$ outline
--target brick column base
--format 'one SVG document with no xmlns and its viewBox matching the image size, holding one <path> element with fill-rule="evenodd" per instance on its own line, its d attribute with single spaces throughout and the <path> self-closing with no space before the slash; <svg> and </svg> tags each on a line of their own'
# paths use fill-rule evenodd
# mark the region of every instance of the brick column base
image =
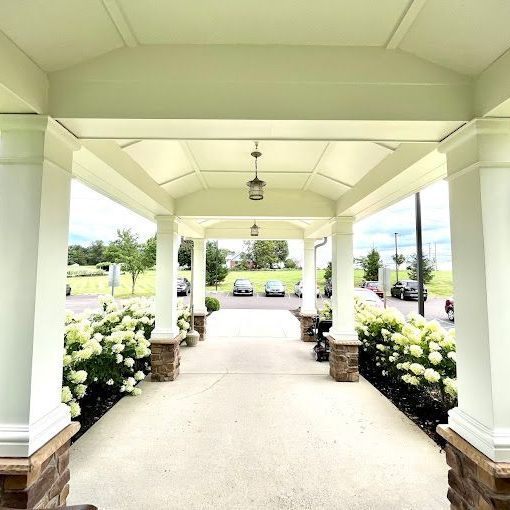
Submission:
<svg viewBox="0 0 510 510">
<path fill-rule="evenodd" d="M 180 348 L 181 334 L 174 339 L 166 341 L 152 340 L 151 343 L 151 381 L 160 382 L 173 381 L 179 376 L 180 358 Z"/>
<path fill-rule="evenodd" d="M 199 341 L 200 340 L 201 341 L 205 340 L 206 330 L 206 314 L 203 314 L 199 313 L 194 315 L 194 328 L 200 335 Z"/>
<path fill-rule="evenodd" d="M 300 313 L 299 318 L 300 321 L 301 339 L 304 342 L 315 342 L 315 338 L 313 335 L 309 335 L 308 332 L 313 325 L 315 316 L 311 315 L 301 315 Z"/>
<path fill-rule="evenodd" d="M 451 510 L 510 509 L 510 463 L 492 461 L 446 425 L 438 425 L 437 432 L 447 441 L 446 452 L 446 460 L 449 467 L 448 477 L 449 487 L 447 497 L 451 504 Z"/>
<path fill-rule="evenodd" d="M 0 458 L 0 506 L 23 509 L 42 508 L 55 508 L 65 505 L 69 490 L 70 473 L 69 468 L 69 458 L 70 440 L 80 428 L 79 423 L 73 422 L 28 458 Z"/>
<path fill-rule="evenodd" d="M 348 341 L 344 340 L 337 340 L 329 335 L 327 337 L 329 341 L 330 349 L 329 359 L 330 367 L 330 375 L 336 382 L 359 382 L 358 356 L 359 346 L 361 343 L 357 340 Z"/>
</svg>

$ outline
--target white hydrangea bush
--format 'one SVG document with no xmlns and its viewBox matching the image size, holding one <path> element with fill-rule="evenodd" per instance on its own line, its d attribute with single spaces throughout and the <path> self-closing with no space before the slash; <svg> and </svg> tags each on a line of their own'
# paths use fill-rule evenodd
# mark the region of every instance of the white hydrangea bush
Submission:
<svg viewBox="0 0 510 510">
<path fill-rule="evenodd" d="M 379 309 L 356 300 L 356 327 L 362 346 L 363 353 L 376 364 L 382 375 L 411 386 L 423 387 L 439 394 L 443 401 L 455 399 L 457 394 L 456 385 L 456 354 L 455 333 L 453 329 L 447 331 L 435 321 L 428 321 L 416 313 L 408 314 L 407 319 L 395 308 Z"/>
<path fill-rule="evenodd" d="M 150 370 L 150 338 L 154 325 L 153 299 L 135 298 L 121 303 L 115 302 L 111 296 L 100 296 L 100 310 L 81 314 L 68 313 L 65 323 L 62 401 L 68 405 L 73 419 L 82 413 L 78 401 L 95 388 L 107 387 L 111 391 L 117 391 L 123 394 L 136 396 L 141 394 L 141 389 L 137 387 L 137 383 L 144 379 Z M 190 328 L 190 310 L 180 301 L 178 305 L 178 325 L 182 333 L 186 333 Z"/>
</svg>

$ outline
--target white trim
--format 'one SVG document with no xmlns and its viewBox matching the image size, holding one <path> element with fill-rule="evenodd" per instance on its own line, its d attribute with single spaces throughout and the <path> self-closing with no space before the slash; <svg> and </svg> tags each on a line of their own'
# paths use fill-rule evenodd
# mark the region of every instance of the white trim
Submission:
<svg viewBox="0 0 510 510">
<path fill-rule="evenodd" d="M 160 343 L 164 343 L 165 341 L 169 342 L 173 341 L 176 337 L 180 335 L 180 331 L 177 327 L 174 329 L 154 329 L 151 335 L 150 342 Z"/>
<path fill-rule="evenodd" d="M 426 3 L 426 0 L 412 0 L 409 6 L 400 20 L 386 45 L 386 49 L 392 50 L 397 49 L 413 24 Z"/>
<path fill-rule="evenodd" d="M 351 345 L 361 345 L 358 339 L 358 335 L 356 331 L 335 331 L 332 327 L 327 334 L 334 340 L 340 343 L 345 343 Z"/>
<path fill-rule="evenodd" d="M 0 425 L 0 457 L 28 457 L 49 441 L 61 431 L 70 424 L 71 420 L 69 409 L 65 404 L 59 404 L 56 408 L 32 424 L 18 424 Z"/>
<path fill-rule="evenodd" d="M 481 423 L 457 407 L 448 412 L 449 417 L 448 424 L 450 428 L 460 435 L 473 446 L 492 460 L 496 462 L 510 462 L 510 428 L 498 428 L 492 429 Z"/>
</svg>

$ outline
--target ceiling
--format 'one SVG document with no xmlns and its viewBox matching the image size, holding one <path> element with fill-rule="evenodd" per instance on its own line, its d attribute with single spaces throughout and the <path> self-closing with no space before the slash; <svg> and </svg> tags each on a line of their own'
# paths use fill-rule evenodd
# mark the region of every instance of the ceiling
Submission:
<svg viewBox="0 0 510 510">
<path fill-rule="evenodd" d="M 203 189 L 231 189 L 246 190 L 246 182 L 254 177 L 254 161 L 250 154 L 254 149 L 253 142 L 244 140 L 117 140 L 118 145 L 135 161 L 173 198 L 179 198 Z M 262 156 L 259 160 L 259 176 L 267 182 L 268 188 L 304 191 L 309 190 L 334 201 L 348 191 L 397 147 L 397 143 L 303 141 L 273 141 L 263 141 L 259 146 Z"/>
<path fill-rule="evenodd" d="M 367 46 L 399 49 L 464 74 L 477 75 L 510 47 L 508 23 L 510 17 L 510 2 L 503 0 L 337 0 L 246 0 L 235 2 L 228 0 L 197 0 L 190 2 L 171 0 L 0 0 L 0 30 L 46 72 L 67 68 L 124 46 L 149 45 L 203 44 Z"/>
</svg>

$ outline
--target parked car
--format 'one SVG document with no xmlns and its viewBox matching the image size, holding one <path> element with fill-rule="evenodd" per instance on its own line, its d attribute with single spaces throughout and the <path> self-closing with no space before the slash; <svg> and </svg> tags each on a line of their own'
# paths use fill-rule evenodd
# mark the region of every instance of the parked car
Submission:
<svg viewBox="0 0 510 510">
<path fill-rule="evenodd" d="M 233 291 L 233 295 L 247 295 L 254 296 L 254 291 L 253 286 L 250 280 L 246 279 L 236 279 L 234 283 Z"/>
<path fill-rule="evenodd" d="M 454 299 L 452 298 L 447 298 L 445 304 L 445 311 L 447 315 L 449 320 L 453 322 L 454 320 Z"/>
<path fill-rule="evenodd" d="M 378 281 L 365 281 L 362 286 L 362 288 L 366 288 L 371 290 L 377 294 L 381 299 L 384 298 L 384 291 L 382 287 L 379 283 Z"/>
<path fill-rule="evenodd" d="M 396 282 L 390 289 L 391 296 L 399 298 L 403 300 L 410 299 L 418 299 L 418 282 L 414 280 L 402 280 Z M 424 296 L 424 300 L 427 300 L 428 295 L 428 291 L 425 285 L 423 290 Z"/>
<path fill-rule="evenodd" d="M 70 296 L 71 294 L 71 290 L 72 290 L 70 285 L 68 284 L 66 284 L 66 296 Z"/>
<path fill-rule="evenodd" d="M 302 298 L 302 281 L 299 281 L 295 286 L 294 290 L 294 294 L 299 297 Z M 316 287 L 316 296 L 319 297 L 320 297 L 320 291 L 318 287 Z"/>
<path fill-rule="evenodd" d="M 324 294 L 326 298 L 331 298 L 332 296 L 332 283 L 330 279 L 326 280 L 324 287 Z"/>
<path fill-rule="evenodd" d="M 276 280 L 270 280 L 272 281 L 267 281 L 265 285 L 265 293 L 266 297 L 271 296 L 285 296 L 285 287 L 282 281 Z"/>
<path fill-rule="evenodd" d="M 360 299 L 369 305 L 379 308 L 383 308 L 384 304 L 381 298 L 373 291 L 367 288 L 363 288 L 355 287 L 354 290 L 354 297 Z"/>
<path fill-rule="evenodd" d="M 180 295 L 189 295 L 191 290 L 191 285 L 188 279 L 182 277 L 178 277 L 180 278 L 177 278 L 177 294 Z"/>
</svg>

